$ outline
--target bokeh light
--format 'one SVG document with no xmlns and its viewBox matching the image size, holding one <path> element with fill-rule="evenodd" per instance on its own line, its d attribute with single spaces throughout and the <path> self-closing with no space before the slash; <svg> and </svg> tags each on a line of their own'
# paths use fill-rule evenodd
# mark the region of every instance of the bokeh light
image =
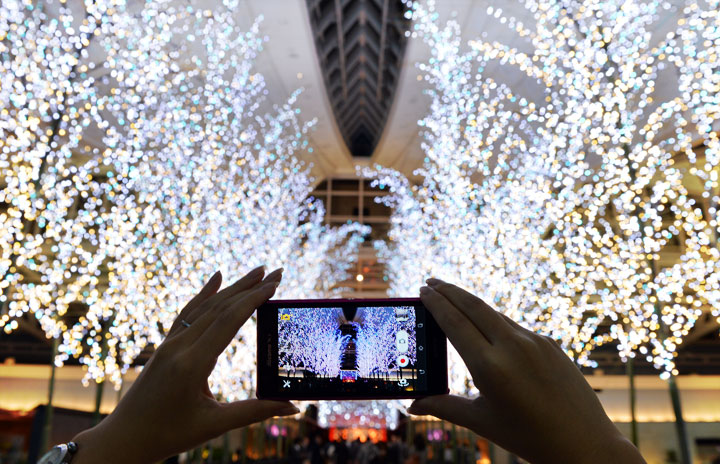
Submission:
<svg viewBox="0 0 720 464">
<path fill-rule="evenodd" d="M 484 35 L 463 44 L 459 24 L 454 19 L 442 24 L 433 2 L 407 2 L 414 25 L 410 35 L 427 45 L 431 58 L 419 65 L 431 101 L 429 113 L 422 120 L 424 163 L 414 174 L 422 180 L 416 185 L 399 172 L 379 166 L 361 171 L 391 193 L 379 200 L 394 208 L 388 242 L 375 243 L 387 267 L 393 295 L 415 294 L 426 277 L 435 276 L 464 286 L 522 325 L 555 338 L 578 364 L 592 366 L 591 350 L 608 343 L 616 344 L 622 359 L 639 355 L 648 360 L 665 376 L 678 373 L 674 361 L 681 342 L 704 311 L 719 316 L 718 183 L 718 137 L 720 22 L 717 3 L 634 1 L 563 2 L 549 0 L 523 2 L 525 23 L 490 5 L 486 15 L 511 30 L 523 45 L 511 47 Z M 453 391 L 474 391 L 464 365 L 454 352 L 451 356 Z M 517 90 L 495 76 L 523 76 Z M 668 17 L 676 22 L 662 38 L 652 32 L 666 29 Z"/>
<path fill-rule="evenodd" d="M 123 374 L 146 348 L 160 343 L 178 312 L 217 269 L 223 272 L 226 285 L 257 265 L 284 267 L 284 280 L 277 293 L 295 298 L 325 297 L 339 293 L 334 284 L 345 280 L 367 227 L 353 223 L 337 227 L 326 226 L 323 204 L 310 197 L 314 181 L 298 155 L 312 152 L 307 137 L 315 121 L 302 122 L 295 90 L 282 105 L 269 105 L 264 77 L 253 66 L 267 39 L 260 32 L 261 17 L 245 32 L 234 21 L 230 4 L 208 10 L 198 5 L 159 0 L 133 7 L 120 1 L 72 4 L 4 2 L 2 13 L 2 150 L 0 161 L 4 175 L 0 200 L 11 206 L 2 216 L 2 258 L 0 272 L 4 302 L 0 326 L 10 333 L 24 313 L 34 314 L 49 337 L 62 337 L 56 365 L 76 356 L 87 369 L 85 381 L 110 381 L 119 387 Z M 219 360 L 210 380 L 212 392 L 228 400 L 254 395 L 255 323 L 249 320 Z M 80 301 L 87 311 L 69 318 L 68 308 Z"/>
</svg>

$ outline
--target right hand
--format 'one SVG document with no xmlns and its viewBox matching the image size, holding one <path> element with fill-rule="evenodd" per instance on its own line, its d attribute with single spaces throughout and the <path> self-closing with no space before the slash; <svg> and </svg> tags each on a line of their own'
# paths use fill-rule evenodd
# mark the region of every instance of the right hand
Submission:
<svg viewBox="0 0 720 464">
<path fill-rule="evenodd" d="M 476 400 L 450 395 L 440 395 L 416 400 L 408 411 L 413 414 L 432 415 L 470 429 L 511 452 L 533 463 L 610 463 L 617 464 L 645 462 L 637 449 L 623 436 L 606 415 L 598 398 L 579 370 L 553 339 L 531 332 L 495 310 L 480 299 L 456 286 L 437 279 L 428 279 L 428 285 L 420 290 L 421 299 L 443 330 L 466 364 L 481 395 Z"/>
</svg>

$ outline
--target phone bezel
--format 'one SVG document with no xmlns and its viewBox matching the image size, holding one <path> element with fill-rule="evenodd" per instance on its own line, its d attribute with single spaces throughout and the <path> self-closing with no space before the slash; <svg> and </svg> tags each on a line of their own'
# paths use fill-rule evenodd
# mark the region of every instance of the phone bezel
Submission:
<svg viewBox="0 0 720 464">
<path fill-rule="evenodd" d="M 257 312 L 257 383 L 256 394 L 259 399 L 291 400 L 351 400 L 397 399 L 417 398 L 448 393 L 447 364 L 447 339 L 435 320 L 419 298 L 389 298 L 387 299 L 325 299 L 303 300 L 271 300 L 260 306 Z M 277 348 L 278 326 L 277 314 L 278 307 L 291 306 L 300 308 L 325 307 L 339 306 L 344 307 L 410 305 L 421 308 L 425 313 L 427 380 L 427 391 L 419 392 L 406 392 L 400 395 L 372 395 L 360 394 L 354 395 L 344 394 L 335 396 L 319 395 L 299 395 L 279 390 L 277 382 Z"/>
</svg>

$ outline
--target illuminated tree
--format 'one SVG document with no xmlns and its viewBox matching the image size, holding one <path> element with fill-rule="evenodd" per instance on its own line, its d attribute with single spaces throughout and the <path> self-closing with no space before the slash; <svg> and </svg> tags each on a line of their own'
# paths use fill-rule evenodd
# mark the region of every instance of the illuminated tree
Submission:
<svg viewBox="0 0 720 464">
<path fill-rule="evenodd" d="M 378 185 L 388 185 L 393 193 L 382 201 L 395 208 L 389 245 L 380 245 L 380 256 L 386 258 L 395 293 L 415 291 L 424 275 L 408 275 L 405 270 L 420 270 L 461 283 L 489 299 L 519 322 L 555 337 L 578 363 L 592 365 L 588 354 L 599 345 L 614 342 L 625 360 L 640 352 L 667 375 L 677 373 L 673 361 L 678 346 L 704 309 L 716 312 L 718 295 L 717 206 L 717 152 L 718 24 L 717 2 L 676 6 L 655 2 L 592 2 L 527 1 L 524 5 L 534 20 L 527 24 L 503 14 L 500 8 L 489 7 L 486 12 L 526 42 L 514 49 L 490 38 L 472 40 L 468 52 L 460 52 L 457 24 L 439 30 L 432 3 L 411 5 L 415 33 L 430 46 L 432 60 L 421 66 L 430 85 L 431 109 L 420 125 L 426 129 L 421 186 L 413 186 L 396 173 L 386 171 L 376 175 Z M 526 76 L 530 95 L 515 92 L 485 75 L 490 63 L 505 75 Z M 672 32 L 658 38 L 651 33 L 661 17 L 675 21 Z M 700 162 L 693 149 L 700 138 L 706 152 Z M 703 207 L 690 191 L 698 187 L 708 206 Z M 677 400 L 674 380 L 670 379 L 673 400 Z M 682 423 L 678 400 L 675 413 Z M 662 93 L 656 90 L 657 82 L 663 82 Z"/>
<path fill-rule="evenodd" d="M 688 5 L 689 17 L 685 20 L 693 26 L 682 29 L 676 40 L 682 39 L 683 47 L 674 47 L 669 58 L 680 71 L 678 86 L 683 100 L 691 109 L 689 120 L 701 138 L 695 144 L 698 159 L 693 158 L 696 153 L 688 152 L 688 161 L 697 162 L 696 166 L 689 166 L 689 172 L 696 176 L 702 193 L 699 201 L 702 212 L 713 232 L 710 239 L 714 242 L 714 247 L 707 247 L 704 253 L 712 253 L 712 260 L 695 260 L 695 264 L 715 269 L 699 271 L 708 276 L 704 285 L 695 285 L 693 289 L 705 301 L 720 302 L 720 223 L 718 216 L 720 209 L 720 142 L 717 129 L 717 122 L 720 118 L 720 66 L 718 62 L 718 53 L 720 53 L 719 2 L 710 0 L 707 9 L 699 8 L 697 4 Z M 720 324 L 720 306 L 716 303 L 710 307 L 711 313 Z"/>
<path fill-rule="evenodd" d="M 514 94 L 507 85 L 495 81 L 481 72 L 493 57 L 480 54 L 475 49 L 461 50 L 459 25 L 452 20 L 443 28 L 439 27 L 431 3 L 427 8 L 417 4 L 413 10 L 414 32 L 430 49 L 432 58 L 419 66 L 430 87 L 430 112 L 419 123 L 423 129 L 425 162 L 415 174 L 422 176 L 422 185 L 413 186 L 400 174 L 388 169 L 366 170 L 364 175 L 376 178 L 376 185 L 389 188 L 391 193 L 380 200 L 394 209 L 388 243 L 378 242 L 376 246 L 389 271 L 392 295 L 414 294 L 427 276 L 434 275 L 458 283 L 483 296 L 514 318 L 536 328 L 545 328 L 558 333 L 565 346 L 593 331 L 597 320 L 587 320 L 585 326 L 572 326 L 553 331 L 538 311 L 537 299 L 552 271 L 542 237 L 550 225 L 572 204 L 567 199 L 586 165 L 577 150 L 563 149 L 562 140 L 554 136 L 557 124 L 547 107 Z M 455 352 L 451 352 L 453 391 L 473 389 L 463 364 Z M 566 304 L 566 310 L 575 317 L 576 306 Z"/>
<path fill-rule="evenodd" d="M 41 308 L 35 299 L 24 295 L 37 283 L 61 279 L 69 281 L 79 278 L 78 271 L 85 256 L 79 256 L 57 275 L 46 275 L 38 268 L 46 266 L 50 255 L 68 252 L 57 248 L 56 239 L 72 228 L 72 221 L 63 222 L 60 218 L 77 215 L 82 217 L 81 211 L 89 193 L 95 195 L 97 185 L 87 180 L 88 172 L 79 167 L 92 149 L 82 142 L 88 119 L 94 110 L 94 80 L 89 74 L 96 64 L 85 59 L 90 42 L 103 24 L 110 24 L 115 1 L 106 1 L 75 5 L 73 9 L 64 4 L 37 4 L 9 1 L 0 6 L 0 77 L 4 83 L 0 92 L 0 166 L 3 174 L 0 183 L 0 306 L 0 326 L 8 333 L 17 327 L 17 318 L 27 311 L 50 311 L 41 313 L 62 316 L 81 283 L 52 295 L 53 309 Z M 57 337 L 63 326 L 59 319 L 51 317 L 45 320 L 44 328 L 52 337 Z M 44 276 L 42 281 L 28 282 L 21 269 Z"/>
<path fill-rule="evenodd" d="M 294 297 L 331 295 L 333 283 L 346 279 L 346 272 L 367 228 L 352 223 L 335 229 L 325 225 L 322 204 L 308 198 L 313 186 L 308 166 L 297 159 L 299 152 L 312 152 L 305 137 L 312 124 L 300 123 L 295 92 L 285 104 L 264 111 L 266 90 L 262 75 L 253 71 L 254 60 L 263 43 L 257 21 L 247 33 L 239 33 L 228 6 L 209 10 L 162 1 L 145 3 L 138 13 L 117 5 L 110 22 L 102 16 L 103 29 L 93 33 L 102 47 L 94 55 L 102 64 L 79 66 L 99 70 L 95 77 L 87 77 L 67 113 L 77 119 L 57 131 L 69 140 L 54 150 L 45 174 L 37 174 L 44 201 L 33 206 L 44 229 L 34 263 L 25 258 L 25 266 L 40 277 L 38 282 L 23 284 L 3 322 L 7 329 L 24 311 L 32 311 L 45 329 L 63 337 L 57 364 L 75 355 L 88 367 L 86 379 L 121 381 L 121 375 L 148 345 L 159 343 L 177 312 L 216 269 L 222 270 L 227 283 L 255 265 L 284 266 L 285 287 Z M 255 354 L 246 347 L 254 341 L 254 324 L 249 322 L 220 360 L 211 380 L 213 391 L 228 398 L 251 394 Z M 69 330 L 58 323 L 67 305 L 79 299 L 90 308 Z M 84 130 L 101 139 L 102 149 L 80 146 Z M 17 250 L 20 231 L 2 243 L 4 250 Z M 21 184 L 22 165 L 7 185 Z M 15 64 L 6 66 L 9 72 L 22 77 Z M 17 222 L 15 214 L 1 218 Z M 31 81 L 43 76 L 30 73 Z"/>
<path fill-rule="evenodd" d="M 373 400 L 371 401 L 330 401 L 320 402 L 318 406 L 318 424 L 322 427 L 327 428 L 333 426 L 340 428 L 346 427 L 350 429 L 355 427 L 366 428 L 395 430 L 398 426 L 398 402 L 383 400 Z"/>
<path fill-rule="evenodd" d="M 96 207 L 100 184 L 92 178 L 93 169 L 86 164 L 88 158 L 98 154 L 83 138 L 87 135 L 87 127 L 95 112 L 95 81 L 92 75 L 96 62 L 87 58 L 90 44 L 103 28 L 111 27 L 117 1 L 101 1 L 86 3 L 19 2 L 10 0 L 0 6 L 0 127 L 0 326 L 6 334 L 17 328 L 19 319 L 28 311 L 35 316 L 52 342 L 52 357 L 56 358 L 60 335 L 67 327 L 69 306 L 79 300 L 92 301 L 96 296 L 102 259 L 95 259 L 96 239 L 90 235 L 83 241 L 62 242 L 87 225 L 88 213 Z M 44 448 L 50 431 L 55 371 L 60 359 L 51 359 L 52 365 L 47 407 L 40 447 Z"/>
<path fill-rule="evenodd" d="M 110 38 L 108 63 L 117 73 L 115 89 L 108 102 L 116 120 L 125 123 L 109 127 L 105 143 L 113 147 L 112 164 L 127 177 L 126 187 L 134 201 L 121 202 L 113 213 L 118 224 L 128 217 L 136 221 L 125 243 L 117 243 L 122 260 L 113 260 L 107 306 L 116 307 L 131 295 L 135 300 L 115 314 L 114 339 L 128 339 L 122 365 L 127 366 L 147 343 L 157 343 L 174 318 L 175 311 L 189 299 L 199 285 L 219 268 L 229 281 L 248 268 L 265 262 L 269 267 L 284 266 L 284 286 L 295 296 L 327 296 L 333 283 L 343 279 L 366 228 L 353 224 L 335 228 L 325 227 L 323 205 L 308 199 L 312 184 L 308 167 L 295 157 L 301 151 L 310 151 L 305 135 L 313 123 L 300 124 L 295 104 L 297 93 L 267 114 L 259 112 L 267 92 L 262 75 L 253 71 L 254 60 L 263 43 L 257 20 L 249 32 L 240 35 L 229 10 L 176 9 L 162 2 L 146 5 L 140 19 L 128 18 L 128 33 Z M 211 379 L 212 390 L 230 399 L 252 393 L 255 357 L 246 350 L 254 344 L 254 324 L 248 323 L 219 360 Z M 171 32 L 159 40 L 152 33 L 160 27 Z M 79 324 L 73 330 L 83 333 L 93 327 Z M 331 262 L 326 258 L 343 252 L 342 258 Z M 196 282 L 195 286 L 178 286 L 178 282 Z M 195 46 L 196 35 L 202 38 L 202 47 Z M 88 364 L 98 363 L 96 358 L 86 358 Z"/>
</svg>

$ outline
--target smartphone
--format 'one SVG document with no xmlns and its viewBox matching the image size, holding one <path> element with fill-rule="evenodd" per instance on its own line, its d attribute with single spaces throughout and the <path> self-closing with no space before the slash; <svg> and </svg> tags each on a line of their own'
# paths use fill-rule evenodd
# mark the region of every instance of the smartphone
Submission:
<svg viewBox="0 0 720 464">
<path fill-rule="evenodd" d="M 382 399 L 416 398 L 448 392 L 447 369 L 447 343 L 445 335 L 419 298 L 389 299 L 270 300 L 257 309 L 258 358 L 257 397 L 263 399 L 303 400 Z"/>
</svg>

